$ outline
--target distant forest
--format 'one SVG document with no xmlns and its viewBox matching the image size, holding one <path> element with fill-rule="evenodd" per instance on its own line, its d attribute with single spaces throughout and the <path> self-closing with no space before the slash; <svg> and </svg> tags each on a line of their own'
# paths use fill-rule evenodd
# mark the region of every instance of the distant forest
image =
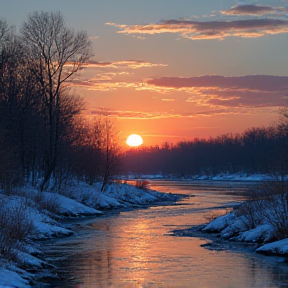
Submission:
<svg viewBox="0 0 288 288">
<path fill-rule="evenodd" d="M 191 141 L 180 142 L 175 145 L 164 144 L 161 148 L 157 146 L 156 147 L 132 149 L 127 152 L 123 160 L 123 172 L 127 173 L 131 172 L 135 173 L 150 174 L 161 173 L 165 175 L 171 174 L 175 176 L 186 177 L 193 175 L 216 175 L 222 172 L 234 173 L 238 172 L 253 173 L 279 173 L 285 175 L 288 171 L 288 137 L 287 114 L 287 109 L 282 109 L 278 126 L 266 128 L 251 128 L 241 134 L 226 134 L 215 138 L 205 139 L 195 139 Z"/>
</svg>

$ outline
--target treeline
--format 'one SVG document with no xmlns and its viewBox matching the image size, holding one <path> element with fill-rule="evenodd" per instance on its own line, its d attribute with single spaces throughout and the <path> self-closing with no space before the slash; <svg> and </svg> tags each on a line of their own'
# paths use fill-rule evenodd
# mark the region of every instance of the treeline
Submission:
<svg viewBox="0 0 288 288">
<path fill-rule="evenodd" d="M 27 21 L 23 23 L 18 34 L 13 26 L 9 26 L 6 20 L 0 20 L 0 184 L 2 188 L 9 190 L 12 186 L 27 181 L 43 190 L 47 188 L 53 179 L 54 186 L 61 186 L 62 182 L 70 175 L 74 175 L 91 183 L 101 176 L 106 181 L 112 168 L 112 164 L 117 160 L 116 153 L 117 149 L 113 133 L 113 122 L 108 118 L 96 119 L 92 122 L 88 122 L 81 118 L 80 113 L 84 106 L 82 99 L 72 94 L 66 83 L 85 65 L 92 55 L 92 46 L 87 34 L 83 32 L 76 32 L 72 29 L 66 27 L 62 15 L 58 13 L 34 12 L 28 16 Z"/>
<path fill-rule="evenodd" d="M 288 173 L 288 131 L 286 122 L 287 110 L 282 110 L 282 121 L 276 127 L 262 128 L 251 128 L 241 134 L 227 134 L 215 138 L 205 139 L 194 139 L 193 141 L 181 142 L 171 147 L 166 143 L 162 148 L 156 147 L 133 149 L 127 152 L 124 159 L 124 173 L 130 172 L 148 174 L 162 173 L 167 175 L 172 174 L 176 176 L 207 175 L 216 175 L 223 172 L 234 173 L 238 172 L 255 173 L 282 173 L 283 175 Z"/>
</svg>

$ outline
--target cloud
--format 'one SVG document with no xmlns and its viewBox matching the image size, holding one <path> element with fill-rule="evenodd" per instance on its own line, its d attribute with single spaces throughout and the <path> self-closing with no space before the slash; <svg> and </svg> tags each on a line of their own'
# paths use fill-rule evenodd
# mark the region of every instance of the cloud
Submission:
<svg viewBox="0 0 288 288">
<path fill-rule="evenodd" d="M 186 78 L 174 77 L 163 77 L 150 79 L 146 81 L 146 89 L 156 90 L 161 89 L 163 92 L 166 88 L 168 92 L 179 91 L 188 93 L 191 95 L 186 101 L 193 103 L 197 105 L 214 107 L 218 106 L 227 107 L 249 107 L 253 108 L 268 107 L 275 107 L 287 105 L 288 95 L 288 76 L 282 76 L 258 75 L 253 75 L 234 77 L 227 77 L 215 75 L 203 76 Z"/>
<path fill-rule="evenodd" d="M 162 98 L 162 101 L 167 102 L 172 102 L 176 100 L 172 98 L 171 98 Z"/>
<path fill-rule="evenodd" d="M 103 112 L 102 108 L 93 109 L 84 111 L 87 117 L 103 116 L 103 115 L 117 118 L 121 120 L 145 120 L 168 119 L 173 119 L 205 117 L 210 117 L 216 115 L 233 115 L 238 114 L 247 115 L 256 114 L 266 113 L 265 109 L 259 109 L 257 110 L 244 107 L 217 107 L 215 108 L 204 108 L 198 111 L 194 109 L 189 112 L 185 112 L 181 111 L 177 112 L 163 112 L 155 111 L 151 112 L 147 111 L 141 111 L 119 110 L 112 110 L 110 109 Z"/>
<path fill-rule="evenodd" d="M 179 34 L 184 38 L 188 38 L 193 40 L 206 39 L 222 39 L 233 36 L 238 37 L 254 38 L 266 35 L 279 34 L 288 32 L 288 20 L 282 19 L 265 18 L 261 19 L 257 18 L 258 19 L 252 19 L 230 20 L 225 21 L 221 20 L 217 21 L 202 21 L 180 20 L 166 20 L 156 24 L 138 25 L 118 25 L 114 23 L 106 23 L 116 27 L 119 29 L 118 33 L 131 34 L 150 34 L 173 33 Z"/>
<path fill-rule="evenodd" d="M 97 72 L 93 71 L 93 78 L 90 78 L 91 72 L 89 69 L 87 74 L 80 75 L 76 75 L 72 78 L 70 78 L 67 82 L 70 87 L 79 87 L 86 88 L 89 90 L 104 91 L 108 91 L 115 90 L 119 88 L 133 88 L 137 90 L 143 90 L 142 77 L 136 80 L 137 76 L 134 75 L 134 71 L 130 71 L 134 69 L 168 66 L 165 64 L 160 64 L 139 60 L 126 60 L 122 61 L 112 61 L 106 62 L 90 61 L 84 64 L 84 67 L 87 68 L 96 69 Z M 66 66 L 73 65 L 73 63 L 67 63 Z"/>
<path fill-rule="evenodd" d="M 238 5 L 226 11 L 221 11 L 222 14 L 229 15 L 264 15 L 274 13 L 282 12 L 287 13 L 287 9 L 283 7 L 277 7 L 262 5 Z"/>
<path fill-rule="evenodd" d="M 134 82 L 128 82 L 122 81 L 112 80 L 112 78 L 106 77 L 102 78 L 100 77 L 96 79 L 83 80 L 79 79 L 74 79 L 67 81 L 70 87 L 76 87 L 85 88 L 89 90 L 100 91 L 112 91 L 116 90 L 120 88 L 132 88 L 137 90 L 141 90 L 142 83 Z"/>
<path fill-rule="evenodd" d="M 159 98 L 167 103 L 172 103 L 177 100 L 177 93 L 181 93 L 182 102 L 184 96 L 188 102 L 199 108 L 208 107 L 214 110 L 220 108 L 236 108 L 243 107 L 256 109 L 261 108 L 285 106 L 288 102 L 288 76 L 252 75 L 234 77 L 227 77 L 216 75 L 211 75 L 195 77 L 161 77 L 148 79 L 144 82 L 117 81 L 111 77 L 103 75 L 103 78 L 91 79 L 87 80 L 75 79 L 71 80 L 69 84 L 74 87 L 80 87 L 95 91 L 114 91 L 118 89 L 130 89 L 136 91 L 148 91 L 156 93 L 165 94 L 165 97 Z M 168 95 L 174 92 L 173 97 Z"/>
<path fill-rule="evenodd" d="M 123 61 L 111 61 L 106 62 L 90 61 L 86 63 L 84 63 L 84 67 L 89 68 L 111 68 L 120 69 L 127 68 L 134 69 L 152 67 L 163 67 L 167 66 L 166 64 L 162 64 L 152 63 L 140 60 L 125 60 Z M 71 63 L 67 63 L 67 65 L 71 65 Z"/>
<path fill-rule="evenodd" d="M 115 110 L 110 110 L 104 115 L 108 115 L 112 117 L 116 117 L 122 119 L 136 119 L 140 120 L 151 119 L 159 119 L 176 118 L 180 118 L 185 116 L 186 115 L 176 114 L 178 113 L 159 112 L 155 111 L 151 112 L 147 111 L 140 111 L 142 112 L 137 111 L 133 111 Z M 103 115 L 103 109 L 99 108 L 98 109 L 90 111 L 90 115 L 93 116 L 98 116 Z"/>
</svg>

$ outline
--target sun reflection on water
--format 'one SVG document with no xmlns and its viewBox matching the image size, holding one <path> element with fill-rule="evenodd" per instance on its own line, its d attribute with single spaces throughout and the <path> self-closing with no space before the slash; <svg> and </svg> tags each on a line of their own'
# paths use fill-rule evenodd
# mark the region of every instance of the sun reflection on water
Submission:
<svg viewBox="0 0 288 288">
<path fill-rule="evenodd" d="M 188 205 L 174 205 L 163 207 L 155 207 L 124 212 L 110 217 L 96 219 L 94 223 L 87 228 L 89 232 L 84 240 L 81 236 L 83 242 L 65 264 L 70 269 L 66 279 L 83 283 L 83 287 L 140 288 L 168 287 L 173 288 L 230 288 L 267 287 L 272 288 L 281 287 L 276 284 L 288 282 L 288 267 L 283 271 L 276 265 L 267 263 L 266 258 L 262 261 L 260 256 L 249 254 L 225 251 L 209 250 L 202 246 L 210 241 L 195 237 L 177 237 L 169 236 L 169 230 L 187 228 L 194 224 L 208 222 L 204 215 L 211 212 L 220 213 L 226 209 L 206 209 L 206 207 L 215 207 L 231 201 L 231 197 L 212 193 L 208 190 L 205 198 L 203 192 L 196 191 L 197 196 L 184 200 Z M 73 287 L 62 285 L 63 288 Z"/>
</svg>

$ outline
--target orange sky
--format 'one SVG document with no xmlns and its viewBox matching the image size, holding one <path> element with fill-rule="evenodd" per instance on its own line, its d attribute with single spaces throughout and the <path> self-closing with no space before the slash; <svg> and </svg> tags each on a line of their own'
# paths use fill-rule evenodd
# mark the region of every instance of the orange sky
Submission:
<svg viewBox="0 0 288 288">
<path fill-rule="evenodd" d="M 84 113 L 90 117 L 99 115 L 104 109 L 117 119 L 121 140 L 124 146 L 128 135 L 133 133 L 142 135 L 145 145 L 158 145 L 197 138 L 208 138 L 227 133 L 240 133 L 248 128 L 271 125 L 278 119 L 279 107 L 287 106 L 288 88 L 288 59 L 287 55 L 288 39 L 288 1 L 278 0 L 244 1 L 224 0 L 204 0 L 198 1 L 178 0 L 148 0 L 144 1 L 126 0 L 115 0 L 82 2 L 74 0 L 49 1 L 27 0 L 14 0 L 1 3 L 0 17 L 19 28 L 30 12 L 37 11 L 61 11 L 68 26 L 76 30 L 86 30 L 92 42 L 95 55 L 82 71 L 69 82 L 73 92 L 83 97 L 87 104 Z"/>
</svg>

